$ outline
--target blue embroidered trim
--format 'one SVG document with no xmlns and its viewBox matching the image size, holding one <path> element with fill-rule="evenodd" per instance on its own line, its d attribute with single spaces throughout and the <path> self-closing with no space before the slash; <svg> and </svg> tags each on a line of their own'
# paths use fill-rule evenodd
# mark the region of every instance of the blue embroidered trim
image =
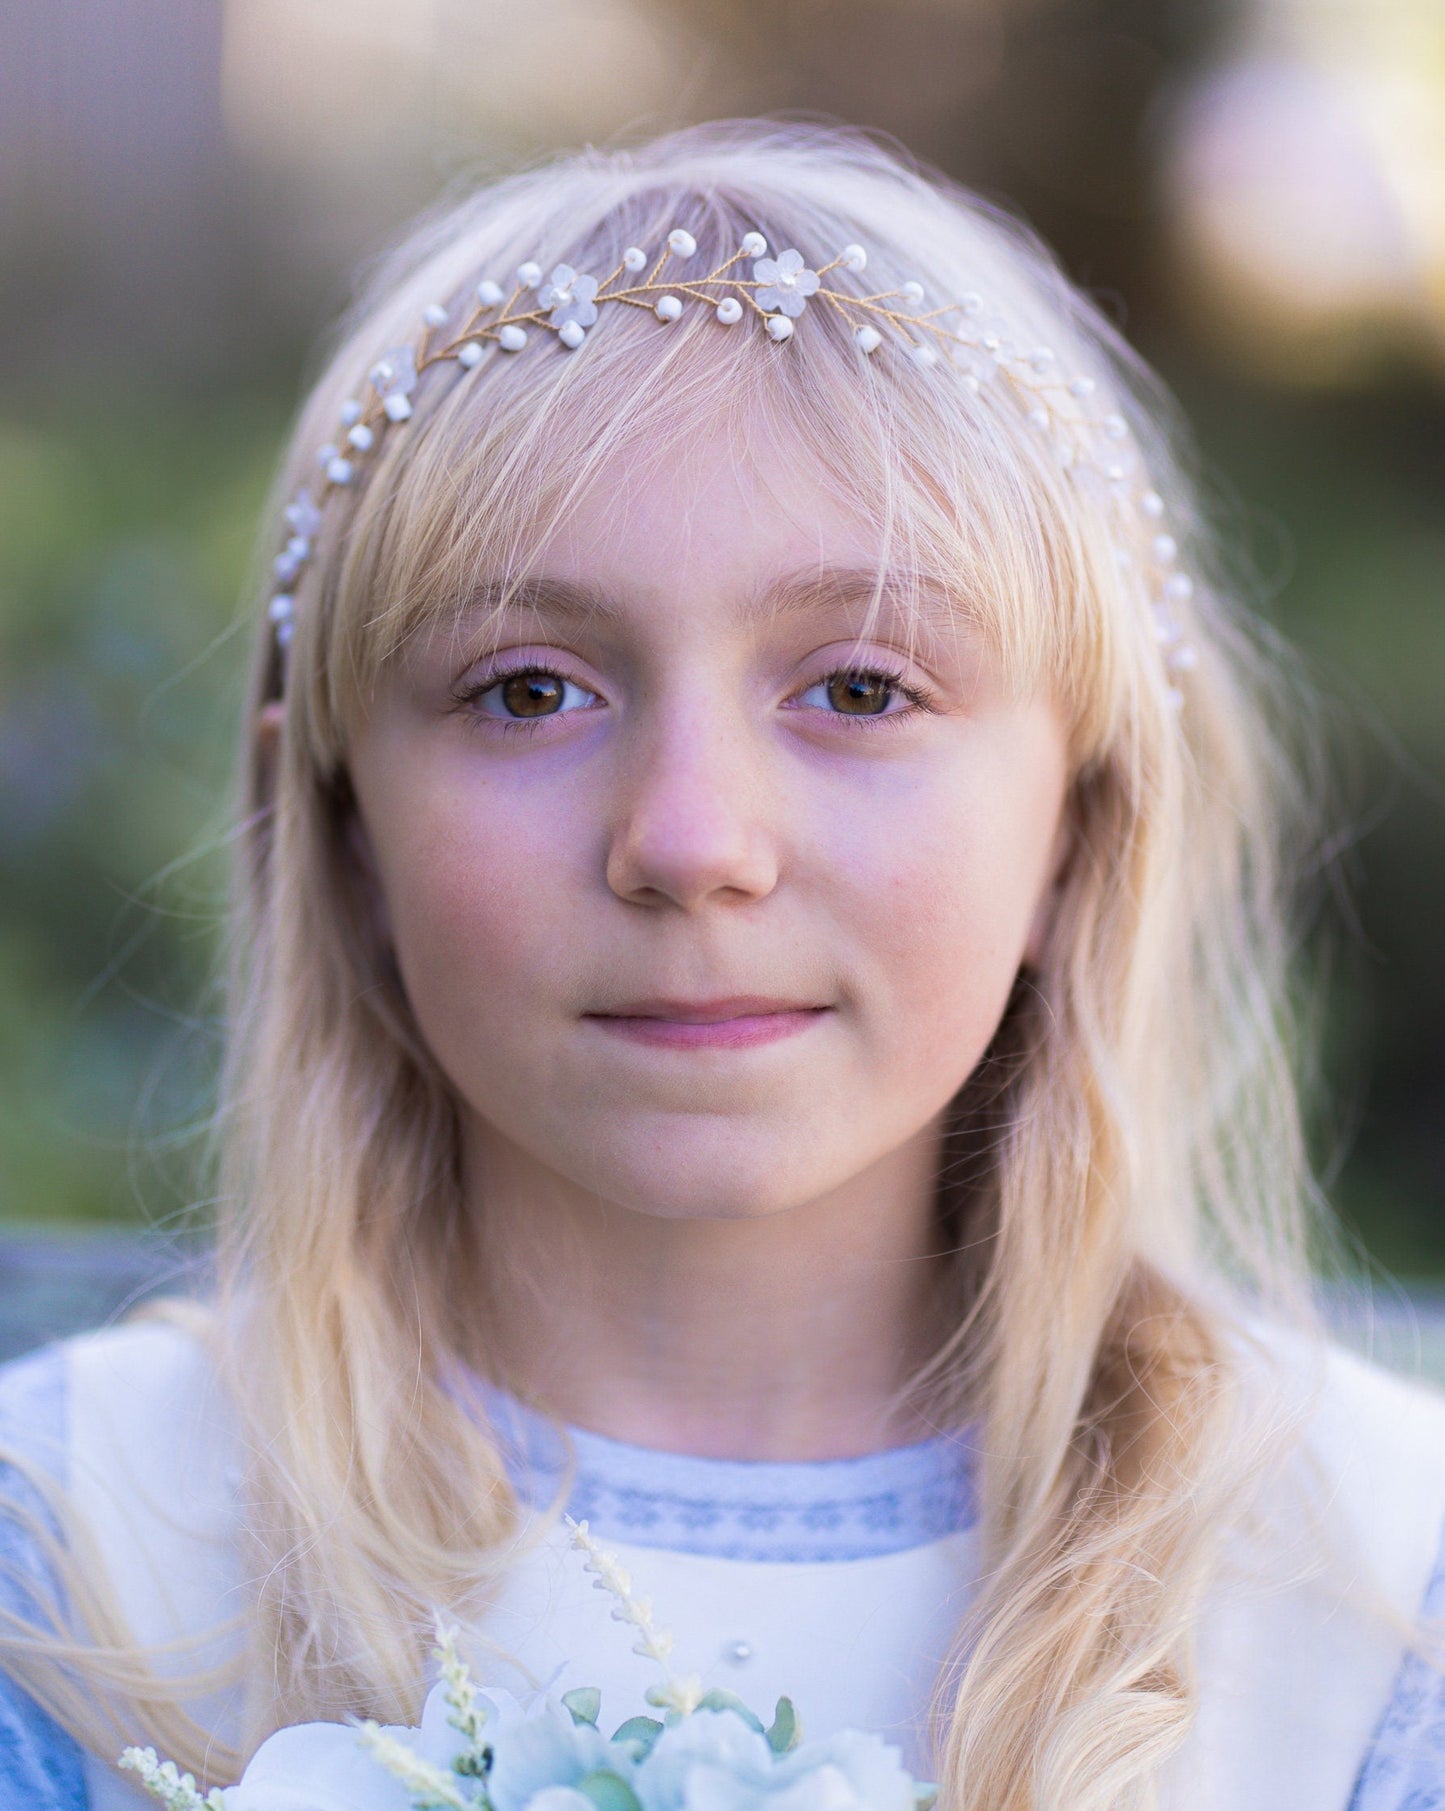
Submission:
<svg viewBox="0 0 1445 1811">
<path fill-rule="evenodd" d="M 1377 1728 L 1370 1751 L 1358 1777 L 1347 1811 L 1445 1811 L 1445 1672 L 1412 1653 L 1401 1664 L 1391 1701 Z M 1444 1538 L 1422 1607 L 1423 1618 L 1445 1619 L 1445 1542 Z"/>
<path fill-rule="evenodd" d="M 0 1672 L 0 1811 L 86 1811 L 88 1797 L 80 1748 L 18 1685 Z M 0 1441 L 55 1477 L 63 1477 L 67 1407 L 65 1357 L 57 1345 L 0 1369 Z M 51 1582 L 30 1538 L 2 1509 L 7 1503 L 33 1515 L 44 1513 L 34 1491 L 14 1468 L 0 1464 L 0 1606 L 23 1617 L 34 1615 L 33 1584 Z"/>
<path fill-rule="evenodd" d="M 973 1449 L 966 1433 L 850 1459 L 806 1462 L 738 1461 L 680 1455 L 619 1442 L 583 1429 L 562 1430 L 499 1390 L 481 1385 L 484 1408 L 502 1446 L 515 1489 L 531 1503 L 550 1504 L 563 1486 L 571 1446 L 577 1464 L 567 1502 L 568 1512 L 587 1521 L 598 1538 L 710 1557 L 781 1563 L 838 1562 L 904 1551 L 967 1529 L 976 1520 Z"/>
</svg>

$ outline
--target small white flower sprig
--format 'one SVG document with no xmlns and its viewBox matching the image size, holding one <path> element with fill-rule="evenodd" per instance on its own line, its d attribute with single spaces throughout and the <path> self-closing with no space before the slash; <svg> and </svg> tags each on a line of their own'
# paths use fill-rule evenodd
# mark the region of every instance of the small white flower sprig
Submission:
<svg viewBox="0 0 1445 1811">
<path fill-rule="evenodd" d="M 676 227 L 656 257 L 633 245 L 601 280 L 559 262 L 547 277 L 534 260 L 519 264 L 508 286 L 483 278 L 460 325 L 452 326 L 452 310 L 438 302 L 423 308 L 419 340 L 392 348 L 369 370 L 367 394 L 347 400 L 340 413 L 340 438 L 317 449 L 318 484 L 302 486 L 285 512 L 289 535 L 274 564 L 277 589 L 267 610 L 282 655 L 295 632 L 296 586 L 312 560 L 325 504 L 333 493 L 353 485 L 387 429 L 411 419 L 413 394 L 424 371 L 447 360 L 474 371 L 491 350 L 522 352 L 534 333 L 552 336 L 571 352 L 582 348 L 603 307 L 612 304 L 649 311 L 664 325 L 680 320 L 688 303 L 705 306 L 725 329 L 753 319 L 774 344 L 786 344 L 809 305 L 827 307 L 847 321 L 865 361 L 890 342 L 922 369 L 946 361 L 962 369 L 964 386 L 977 393 L 995 382 L 1012 391 L 1031 425 L 1050 440 L 1063 466 L 1091 468 L 1111 486 L 1119 523 L 1115 550 L 1122 566 L 1136 564 L 1132 546 L 1146 548 L 1144 579 L 1173 704 L 1182 703 L 1178 680 L 1197 663 L 1180 618 L 1194 591 L 1190 576 L 1177 568 L 1178 545 L 1163 523 L 1164 499 L 1137 476 L 1141 463 L 1127 419 L 1105 398 L 1093 376 L 1064 374 L 1052 349 L 1018 343 L 977 292 L 927 309 L 924 285 L 910 280 L 893 289 L 859 295 L 825 281 L 839 269 L 858 276 L 867 268 L 868 251 L 855 242 L 815 269 L 792 247 L 772 256 L 761 232 L 746 232 L 737 250 L 704 275 L 682 276 L 674 268 L 697 255 L 693 234 Z M 751 261 L 750 278 L 737 268 Z"/>
<path fill-rule="evenodd" d="M 937 1789 L 911 1779 L 895 1749 L 877 1736 L 849 1730 L 805 1744 L 792 1702 L 780 1698 L 769 1728 L 732 1692 L 703 1689 L 698 1678 L 676 1676 L 671 1667 L 672 1639 L 655 1625 L 650 1603 L 634 1595 L 630 1578 L 581 1522 L 568 1521 L 573 1541 L 597 1587 L 613 1599 L 612 1617 L 636 1631 L 635 1653 L 656 1663 L 663 1677 L 645 1696 L 662 1717 L 631 1716 L 608 1738 L 598 1727 L 602 1694 L 589 1686 L 524 1706 L 506 1692 L 477 1689 L 458 1650 L 456 1632 L 437 1621 L 435 1654 L 441 1677 L 429 1695 L 419 1729 L 315 1723 L 279 1730 L 260 1746 L 238 1785 L 201 1795 L 193 1778 L 158 1760 L 153 1750 L 128 1749 L 121 1761 L 168 1811 L 293 1811 L 300 1803 L 329 1811 L 606 1811 L 695 1811 L 705 1804 L 735 1811 L 932 1811 Z"/>
<path fill-rule="evenodd" d="M 662 1674 L 662 1681 L 647 1690 L 646 1701 L 656 1707 L 684 1718 L 696 1710 L 705 1696 L 701 1680 L 695 1675 L 678 1676 L 672 1671 L 670 1662 L 674 1644 L 671 1632 L 655 1628 L 651 1601 L 634 1596 L 631 1579 L 613 1555 L 592 1538 L 587 1521 L 564 1517 L 575 1547 L 582 1553 L 584 1570 L 593 1575 L 594 1587 L 615 1599 L 610 1617 L 633 1628 L 637 1633 L 632 1652 L 656 1663 Z M 784 1699 L 778 1709 L 786 1705 L 788 1718 L 794 1718 L 791 1704 Z"/>
<path fill-rule="evenodd" d="M 202 1796 L 193 1775 L 179 1771 L 174 1763 L 160 1760 L 154 1748 L 129 1747 L 120 1755 L 119 1768 L 136 1774 L 142 1786 L 168 1811 L 227 1811 L 222 1789 L 213 1789 Z"/>
</svg>

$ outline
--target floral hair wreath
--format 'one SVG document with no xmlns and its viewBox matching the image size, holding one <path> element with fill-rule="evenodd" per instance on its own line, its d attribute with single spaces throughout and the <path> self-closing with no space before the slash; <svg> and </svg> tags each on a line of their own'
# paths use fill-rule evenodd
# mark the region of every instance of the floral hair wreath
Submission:
<svg viewBox="0 0 1445 1811">
<path fill-rule="evenodd" d="M 320 480 L 300 488 L 284 513 L 290 534 L 273 567 L 278 587 L 267 610 L 282 657 L 294 633 L 297 583 L 312 562 L 323 510 L 332 494 L 353 487 L 383 434 L 413 416 L 412 396 L 422 372 L 446 360 L 473 372 L 491 350 L 517 354 L 536 329 L 574 353 L 583 346 L 603 307 L 613 304 L 650 311 L 663 325 L 678 321 L 689 302 L 709 308 L 725 329 L 753 320 L 773 344 L 786 344 L 809 305 L 831 308 L 851 325 L 860 356 L 870 358 L 889 345 L 923 368 L 947 359 L 962 369 L 964 385 L 976 393 L 989 384 L 1001 384 L 1014 394 L 1031 424 L 1050 440 L 1062 465 L 1099 474 L 1113 493 L 1116 523 L 1115 553 L 1122 568 L 1134 564 L 1129 545 L 1141 531 L 1148 553 L 1146 578 L 1170 704 L 1182 704 L 1178 680 L 1198 659 L 1179 619 L 1193 594 L 1192 579 L 1177 567 L 1178 545 L 1164 524 L 1164 499 L 1136 477 L 1141 462 L 1125 417 L 1099 398 L 1096 379 L 1062 373 L 1051 348 L 1020 346 L 976 292 L 927 310 L 921 283 L 859 296 L 825 282 L 838 269 L 860 274 L 867 266 L 866 248 L 852 243 L 828 263 L 811 269 L 795 248 L 771 257 L 763 234 L 748 231 L 737 250 L 705 276 L 662 278 L 671 260 L 684 263 L 698 251 L 693 234 L 674 228 L 657 258 L 634 246 L 602 280 L 559 263 L 545 279 L 537 262 L 521 263 L 509 289 L 488 278 L 478 283 L 468 318 L 453 330 L 451 310 L 437 302 L 424 308 L 419 339 L 387 351 L 368 373 L 369 392 L 342 405 L 342 440 L 317 449 Z M 750 279 L 736 268 L 751 260 Z"/>
</svg>

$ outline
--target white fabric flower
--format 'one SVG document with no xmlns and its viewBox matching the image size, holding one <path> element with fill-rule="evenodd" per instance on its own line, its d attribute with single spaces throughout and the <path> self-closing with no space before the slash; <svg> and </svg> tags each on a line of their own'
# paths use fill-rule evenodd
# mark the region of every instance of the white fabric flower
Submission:
<svg viewBox="0 0 1445 1811">
<path fill-rule="evenodd" d="M 916 1785 L 904 1767 L 898 1750 L 876 1734 L 845 1730 L 803 1745 L 784 1757 L 774 1769 L 775 1788 L 768 1802 L 768 1811 L 913 1811 Z"/>
<path fill-rule="evenodd" d="M 410 1811 L 410 1793 L 365 1748 L 356 1727 L 332 1723 L 311 1723 L 286 1727 L 267 1738 L 256 1751 L 239 1782 L 224 1792 L 227 1811 Z M 414 1742 L 416 1731 L 398 1728 L 387 1731 L 402 1741 Z"/>
<path fill-rule="evenodd" d="M 776 1769 L 776 1759 L 762 1734 L 732 1711 L 701 1710 L 665 1728 L 639 1767 L 632 1785 L 646 1811 L 732 1811 L 733 1806 L 750 1807 L 761 1804 Z"/>
<path fill-rule="evenodd" d="M 568 1811 L 556 1797 L 554 1788 L 576 1788 L 579 1781 L 598 1767 L 627 1778 L 634 1765 L 629 1754 L 610 1747 L 602 1733 L 591 1724 L 577 1723 L 560 1707 L 549 1703 L 545 1709 L 497 1730 L 494 1736 L 488 1731 L 494 1758 L 487 1780 L 488 1796 L 497 1811 Z"/>
<path fill-rule="evenodd" d="M 701 1711 L 664 1730 L 631 1783 L 646 1811 L 914 1811 L 914 1784 L 895 1749 L 874 1735 L 848 1731 L 801 1746 L 783 1757 L 775 1757 L 763 1736 L 735 1713 Z"/>
<path fill-rule="evenodd" d="M 599 284 L 595 277 L 578 273 L 567 264 L 560 264 L 553 269 L 547 282 L 538 292 L 538 305 L 552 310 L 548 321 L 555 329 L 571 321 L 584 328 L 595 323 L 598 313 L 594 300 Z"/>
<path fill-rule="evenodd" d="M 808 298 L 817 292 L 821 283 L 818 273 L 806 267 L 801 253 L 793 248 L 782 252 L 777 259 L 761 258 L 753 263 L 754 280 L 764 286 L 754 292 L 754 298 L 760 308 L 769 313 L 779 313 L 796 318 L 803 313 Z"/>
<path fill-rule="evenodd" d="M 408 397 L 415 389 L 418 379 L 414 346 L 404 345 L 391 349 L 369 372 L 370 379 L 378 394 L 384 399 L 394 396 Z"/>
</svg>

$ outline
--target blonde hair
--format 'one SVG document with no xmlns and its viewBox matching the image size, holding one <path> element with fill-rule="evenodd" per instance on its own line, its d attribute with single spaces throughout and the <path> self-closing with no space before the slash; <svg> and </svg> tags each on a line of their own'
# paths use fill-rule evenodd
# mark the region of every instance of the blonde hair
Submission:
<svg viewBox="0 0 1445 1811">
<path fill-rule="evenodd" d="M 602 466 L 660 444 L 693 412 L 780 424 L 854 508 L 873 512 L 898 570 L 942 572 L 995 638 L 1021 687 L 1052 687 L 1070 729 L 1074 850 L 1041 961 L 1018 985 L 989 1053 L 957 1097 L 939 1198 L 953 1235 L 954 1331 L 917 1382 L 946 1413 L 980 1421 L 985 1581 L 937 1692 L 941 1803 L 974 1811 L 1141 1806 L 1193 1716 L 1192 1632 L 1225 1529 L 1262 1463 L 1247 1404 L 1243 1307 L 1295 1299 L 1305 1178 L 1287 1024 L 1289 835 L 1303 822 L 1297 764 L 1279 738 L 1278 666 L 1233 610 L 1175 452 L 1169 407 L 1137 359 L 1022 227 L 858 133 L 749 120 L 685 130 L 630 153 L 587 152 L 514 177 L 438 210 L 375 272 L 302 411 L 262 541 L 268 565 L 281 514 L 377 354 L 411 336 L 420 312 L 530 258 L 600 271 L 680 225 L 718 262 L 752 229 L 822 260 L 856 239 L 882 280 L 920 279 L 936 297 L 982 291 L 1020 339 L 1046 346 L 1117 401 L 1199 582 L 1190 614 L 1198 657 L 1181 714 L 1170 710 L 1153 624 L 1120 563 L 1108 488 L 1079 482 L 999 385 L 972 390 L 955 370 L 860 358 L 846 327 L 815 310 L 784 351 L 719 330 L 699 308 L 665 331 L 641 311 L 615 310 L 574 357 L 549 343 L 465 377 L 450 365 L 425 374 L 407 432 L 386 437 L 363 485 L 328 517 L 289 653 L 279 767 L 267 773 L 254 725 L 281 685 L 278 657 L 258 602 L 226 1064 L 218 1124 L 221 1301 L 214 1325 L 246 1432 L 250 1537 L 259 1551 L 248 1747 L 279 1722 L 346 1713 L 415 1718 L 433 1607 L 482 1605 L 516 1509 L 493 1440 L 441 1385 L 448 1364 L 488 1365 L 484 1325 L 460 1322 L 447 1278 L 486 1265 L 486 1220 L 463 1212 L 453 1099 L 414 1022 L 383 934 L 368 913 L 349 834 L 348 739 L 379 673 L 418 627 L 453 615 L 481 572 L 511 575 Z M 160 1699 L 117 1665 L 111 1669 L 143 1722 L 159 1728 Z"/>
</svg>

